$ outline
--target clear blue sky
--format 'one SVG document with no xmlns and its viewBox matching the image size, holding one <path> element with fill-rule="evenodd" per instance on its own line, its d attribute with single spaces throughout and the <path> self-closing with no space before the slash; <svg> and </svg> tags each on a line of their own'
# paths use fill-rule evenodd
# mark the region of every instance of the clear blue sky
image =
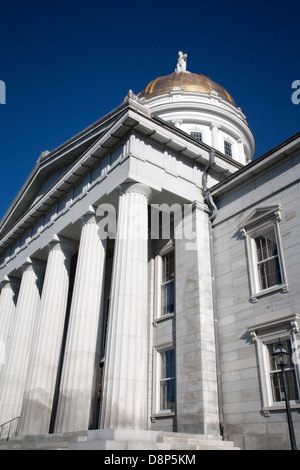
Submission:
<svg viewBox="0 0 300 470">
<path fill-rule="evenodd" d="M 141 1 L 59 0 L 0 0 L 0 79 L 6 83 L 6 105 L 0 105 L 0 153 L 1 163 L 0 182 L 1 188 L 0 219 L 6 211 L 32 170 L 41 152 L 45 150 L 52 150 L 120 104 L 130 88 L 137 94 L 155 77 L 172 73 L 175 69 L 179 49 L 188 54 L 187 70 L 202 73 L 225 87 L 245 113 L 256 140 L 256 158 L 300 130 L 300 106 L 292 103 L 292 81 L 300 80 L 299 41 L 300 37 L 299 28 L 300 10 L 299 1 L 274 2 L 256 1 L 246 2 L 236 1 L 164 0 Z"/>
</svg>

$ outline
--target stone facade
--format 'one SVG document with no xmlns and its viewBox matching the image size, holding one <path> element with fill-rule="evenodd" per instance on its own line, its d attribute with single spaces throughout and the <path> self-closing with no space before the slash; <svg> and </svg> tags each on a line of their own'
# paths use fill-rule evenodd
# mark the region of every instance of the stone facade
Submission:
<svg viewBox="0 0 300 470">
<path fill-rule="evenodd" d="M 236 443 L 246 449 L 263 449 L 290 448 L 285 410 L 284 405 L 267 403 L 264 397 L 266 393 L 262 369 L 263 365 L 260 355 L 260 343 L 256 338 L 265 331 L 275 331 L 273 336 L 276 340 L 288 330 L 290 334 L 296 333 L 296 345 L 298 328 L 297 323 L 299 312 L 299 258 L 300 214 L 298 209 L 300 168 L 299 135 L 247 166 L 230 181 L 218 185 L 211 191 L 219 210 L 213 226 L 214 251 L 220 356 L 220 370 L 222 377 L 222 397 L 227 435 L 234 439 Z M 245 237 L 242 232 L 243 222 L 256 211 L 272 207 L 280 207 L 279 227 L 287 282 L 287 287 L 263 294 L 252 300 L 249 276 L 249 262 Z M 299 402 L 291 404 L 296 436 L 298 436 L 300 423 L 298 418 Z M 299 380 L 299 370 L 297 362 L 296 367 L 297 380 Z"/>
<path fill-rule="evenodd" d="M 174 439 L 174 433 L 215 442 L 230 440 L 243 449 L 287 448 L 289 443 L 283 402 L 270 400 L 269 372 L 266 367 L 266 345 L 280 336 L 297 344 L 299 292 L 299 136 L 295 136 L 267 154 L 244 166 L 243 147 L 239 147 L 238 158 L 232 158 L 204 142 L 198 142 L 186 130 L 151 114 L 151 107 L 130 92 L 121 105 L 59 148 L 41 155 L 34 170 L 1 223 L 0 232 L 0 309 L 1 331 L 0 423 L 13 422 L 1 427 L 2 438 L 15 433 L 19 439 L 42 435 L 82 435 L 105 436 L 144 435 L 147 442 L 165 432 L 164 439 Z M 266 289 L 257 288 L 259 281 L 253 253 L 260 224 L 276 234 L 281 281 Z M 252 146 L 252 135 L 242 115 L 242 124 L 237 124 L 241 111 L 232 110 L 232 120 L 247 143 L 247 160 Z M 294 368 L 296 387 L 300 378 L 297 359 Z M 226 109 L 232 108 L 219 98 L 214 105 Z M 291 402 L 293 410 L 299 407 L 297 398 Z M 296 434 L 300 422 L 294 412 Z"/>
</svg>

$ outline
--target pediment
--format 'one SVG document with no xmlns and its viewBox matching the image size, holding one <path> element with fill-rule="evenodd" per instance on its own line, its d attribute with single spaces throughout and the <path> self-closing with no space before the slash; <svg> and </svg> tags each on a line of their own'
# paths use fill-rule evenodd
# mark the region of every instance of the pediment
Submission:
<svg viewBox="0 0 300 470">
<path fill-rule="evenodd" d="M 89 154 L 90 149 L 94 147 L 102 139 L 105 134 L 109 134 L 109 131 L 123 114 L 126 110 L 127 106 L 123 104 L 63 144 L 57 148 L 50 152 L 43 152 L 38 159 L 34 168 L 0 223 L 0 236 L 2 237 L 31 210 L 47 191 L 53 187 L 59 179 L 82 159 Z M 119 138 L 110 136 L 110 145 L 117 143 Z M 77 172 L 78 178 L 83 176 L 84 168 L 80 168 Z M 45 208 L 39 208 L 40 213 Z M 77 179 L 74 177 L 72 183 Z M 54 199 L 58 196 L 54 194 Z M 45 205 L 49 206 L 48 201 Z"/>
<path fill-rule="evenodd" d="M 277 220 L 281 220 L 281 213 L 282 205 L 273 205 L 271 206 L 266 206 L 257 208 L 240 223 L 239 226 L 240 229 L 246 229 L 254 226 L 262 222 L 262 221 L 269 220 L 273 218 Z"/>
</svg>

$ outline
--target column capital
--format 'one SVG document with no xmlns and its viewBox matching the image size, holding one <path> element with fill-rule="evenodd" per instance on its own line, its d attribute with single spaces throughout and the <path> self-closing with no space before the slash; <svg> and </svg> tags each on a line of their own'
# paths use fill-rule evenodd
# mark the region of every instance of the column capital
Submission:
<svg viewBox="0 0 300 470">
<path fill-rule="evenodd" d="M 2 289 L 9 284 L 12 285 L 18 285 L 16 284 L 20 283 L 20 279 L 6 275 L 2 280 L 0 283 L 0 288 L 2 288 Z"/>
<path fill-rule="evenodd" d="M 20 268 L 22 272 L 33 270 L 38 272 L 43 271 L 45 270 L 45 266 L 46 266 L 44 262 L 35 258 L 27 257 L 25 261 L 21 267 Z"/>
<path fill-rule="evenodd" d="M 213 128 L 220 129 L 221 127 L 221 125 L 215 122 L 211 122 L 210 126 L 211 130 Z"/>
<path fill-rule="evenodd" d="M 46 248 L 49 253 L 54 250 L 61 250 L 67 254 L 71 256 L 77 251 L 77 243 L 73 240 L 61 236 L 55 235 L 54 236 L 51 241 L 47 244 Z"/>
<path fill-rule="evenodd" d="M 83 226 L 90 223 L 96 223 L 96 208 L 90 205 L 85 213 L 80 217 L 79 221 L 81 224 L 81 226 Z"/>
<path fill-rule="evenodd" d="M 140 183 L 135 182 L 131 182 L 129 183 L 124 183 L 117 187 L 116 191 L 118 195 L 121 195 L 129 193 L 138 193 L 144 195 L 149 200 L 152 194 L 152 190 L 147 185 Z"/>
</svg>

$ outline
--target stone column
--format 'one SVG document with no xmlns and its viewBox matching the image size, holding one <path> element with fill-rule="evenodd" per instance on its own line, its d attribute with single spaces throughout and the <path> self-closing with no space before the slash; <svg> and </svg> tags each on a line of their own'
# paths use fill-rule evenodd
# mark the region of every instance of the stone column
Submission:
<svg viewBox="0 0 300 470">
<path fill-rule="evenodd" d="M 177 432 L 204 434 L 219 434 L 219 422 L 215 342 L 211 263 L 210 258 L 209 217 L 204 204 L 198 202 L 193 205 L 193 211 L 191 217 L 183 218 L 183 231 L 181 223 L 176 224 L 175 231 L 176 291 L 176 390 Z"/>
<path fill-rule="evenodd" d="M 38 321 L 34 342 L 33 352 L 29 369 L 27 386 L 25 391 L 20 421 L 19 435 L 26 435 L 47 434 L 49 430 L 56 383 L 62 344 L 68 295 L 70 263 L 71 256 L 76 250 L 74 243 L 56 238 L 47 246 L 49 252 L 46 269 Z"/>
<path fill-rule="evenodd" d="M 0 326 L 1 324 L 0 333 L 0 369 L 2 374 L 8 355 L 9 347 L 11 330 L 13 323 L 16 305 L 16 301 L 19 287 L 19 279 L 10 278 L 6 276 L 1 283 L 0 310 Z"/>
<path fill-rule="evenodd" d="M 0 393 L 0 422 L 3 423 L 16 417 L 20 416 L 21 409 L 32 345 L 32 340 L 36 324 L 37 314 L 40 302 L 40 294 L 43 276 L 44 265 L 36 260 L 28 259 L 23 267 L 23 271 L 15 314 L 14 323 L 12 331 L 10 348 L 7 360 L 1 380 Z"/>
<path fill-rule="evenodd" d="M 101 312 L 102 308 L 106 245 L 106 239 L 102 240 L 99 235 L 99 229 L 96 221 L 95 212 L 91 210 L 89 214 L 82 218 L 82 227 L 70 314 L 69 324 L 62 373 L 55 427 L 54 432 L 66 432 L 87 430 L 95 424 L 98 373 L 100 357 L 100 338 L 102 322 Z"/>
<path fill-rule="evenodd" d="M 104 375 L 104 392 L 100 428 L 107 428 L 147 429 L 147 277 L 148 217 L 148 199 L 151 193 L 150 188 L 141 184 L 123 184 L 119 198 L 117 238 L 115 244 L 114 263 L 113 268 L 111 292 L 107 349 L 105 354 Z"/>
</svg>

